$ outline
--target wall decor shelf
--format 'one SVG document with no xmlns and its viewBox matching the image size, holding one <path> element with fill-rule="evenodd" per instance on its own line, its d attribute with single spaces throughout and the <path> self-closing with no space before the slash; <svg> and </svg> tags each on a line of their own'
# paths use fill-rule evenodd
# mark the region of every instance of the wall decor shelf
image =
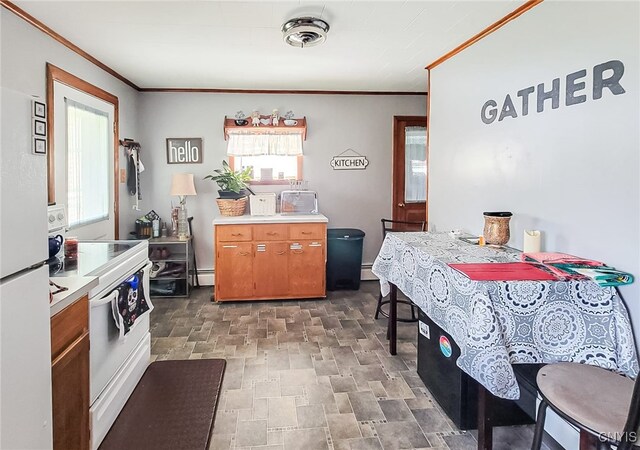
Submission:
<svg viewBox="0 0 640 450">
<path fill-rule="evenodd" d="M 230 134 L 301 134 L 303 141 L 306 140 L 307 128 L 307 124 L 306 117 L 290 119 L 298 122 L 294 125 L 288 126 L 284 124 L 284 118 L 280 117 L 278 126 L 261 124 L 258 126 L 252 126 L 251 121 L 251 117 L 246 117 L 248 124 L 243 126 L 239 126 L 235 124 L 235 119 L 231 118 L 225 116 L 224 123 L 224 136 L 225 140 L 228 140 Z M 261 115 L 259 119 L 264 120 L 271 119 L 271 115 Z"/>
</svg>

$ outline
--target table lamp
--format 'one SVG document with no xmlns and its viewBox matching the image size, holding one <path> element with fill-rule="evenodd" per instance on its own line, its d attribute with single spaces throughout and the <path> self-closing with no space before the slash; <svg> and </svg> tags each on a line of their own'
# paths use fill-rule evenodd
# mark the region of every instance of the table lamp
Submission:
<svg viewBox="0 0 640 450">
<path fill-rule="evenodd" d="M 194 183 L 194 175 L 189 173 L 175 173 L 172 178 L 171 195 L 179 196 L 180 202 L 180 208 L 178 214 L 178 238 L 181 240 L 187 240 L 189 235 L 188 230 L 186 204 L 186 196 L 191 195 L 197 195 Z"/>
</svg>

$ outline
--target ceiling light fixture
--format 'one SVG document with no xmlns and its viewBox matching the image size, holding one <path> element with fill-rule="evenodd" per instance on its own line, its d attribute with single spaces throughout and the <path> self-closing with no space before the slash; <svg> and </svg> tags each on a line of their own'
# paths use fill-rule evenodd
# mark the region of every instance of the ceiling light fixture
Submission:
<svg viewBox="0 0 640 450">
<path fill-rule="evenodd" d="M 328 23 L 321 19 L 310 17 L 302 17 L 289 20 L 283 24 L 282 29 L 284 41 L 291 46 L 303 48 L 317 45 L 325 41 L 330 27 Z"/>
</svg>

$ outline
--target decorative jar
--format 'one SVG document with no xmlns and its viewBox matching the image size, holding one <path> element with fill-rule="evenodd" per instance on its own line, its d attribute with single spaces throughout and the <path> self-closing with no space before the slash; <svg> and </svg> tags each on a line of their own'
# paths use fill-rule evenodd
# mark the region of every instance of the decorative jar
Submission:
<svg viewBox="0 0 640 450">
<path fill-rule="evenodd" d="M 510 234 L 509 223 L 512 216 L 512 212 L 483 212 L 485 221 L 483 234 L 486 244 L 497 245 L 504 245 L 510 240 Z"/>
</svg>

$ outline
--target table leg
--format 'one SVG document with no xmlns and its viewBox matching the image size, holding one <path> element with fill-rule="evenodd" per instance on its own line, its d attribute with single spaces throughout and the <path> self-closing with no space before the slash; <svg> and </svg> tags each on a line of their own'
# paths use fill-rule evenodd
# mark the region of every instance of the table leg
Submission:
<svg viewBox="0 0 640 450">
<path fill-rule="evenodd" d="M 477 420 L 478 430 L 478 450 L 491 450 L 492 448 L 493 434 L 491 416 L 491 395 L 484 386 L 478 383 L 478 416 Z"/>
<path fill-rule="evenodd" d="M 397 289 L 396 284 L 390 283 L 390 289 L 391 287 L 390 295 L 388 325 L 389 347 L 389 351 L 391 355 L 396 355 L 397 351 L 396 349 L 397 331 Z"/>
</svg>

